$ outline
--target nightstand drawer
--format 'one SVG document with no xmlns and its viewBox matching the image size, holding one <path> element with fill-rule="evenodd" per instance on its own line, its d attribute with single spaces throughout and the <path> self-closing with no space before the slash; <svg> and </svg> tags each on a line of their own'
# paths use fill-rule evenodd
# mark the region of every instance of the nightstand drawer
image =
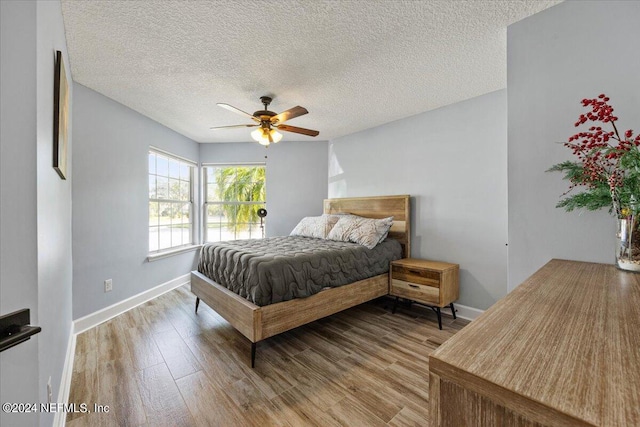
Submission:
<svg viewBox="0 0 640 427">
<path fill-rule="evenodd" d="M 431 285 L 424 285 L 405 281 L 393 278 L 391 282 L 391 294 L 397 296 L 413 300 L 420 302 L 436 304 L 440 304 L 440 291 L 438 288 Z"/>
<path fill-rule="evenodd" d="M 441 274 L 440 272 L 417 268 L 393 265 L 392 268 L 392 278 L 408 282 L 435 287 L 439 287 Z"/>
</svg>

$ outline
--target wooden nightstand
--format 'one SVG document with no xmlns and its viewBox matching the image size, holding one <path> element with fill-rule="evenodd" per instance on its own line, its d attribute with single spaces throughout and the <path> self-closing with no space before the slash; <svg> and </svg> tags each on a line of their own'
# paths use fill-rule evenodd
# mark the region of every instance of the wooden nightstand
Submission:
<svg viewBox="0 0 640 427">
<path fill-rule="evenodd" d="M 440 309 L 447 306 L 451 308 L 454 319 L 456 318 L 453 302 L 459 298 L 459 265 L 449 263 L 409 258 L 391 262 L 389 278 L 389 294 L 396 297 L 392 312 L 395 313 L 397 302 L 400 297 L 428 306 L 437 313 L 439 328 L 442 329 L 441 313 Z"/>
</svg>

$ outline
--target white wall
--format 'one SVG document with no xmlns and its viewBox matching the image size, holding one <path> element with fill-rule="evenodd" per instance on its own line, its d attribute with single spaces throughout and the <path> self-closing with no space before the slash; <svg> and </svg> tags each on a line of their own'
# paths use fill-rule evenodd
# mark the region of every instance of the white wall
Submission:
<svg viewBox="0 0 640 427">
<path fill-rule="evenodd" d="M 24 308 L 30 308 L 32 323 L 38 324 L 37 215 L 36 150 L 36 45 L 37 41 L 36 22 L 37 7 L 34 1 L 1 1 L 0 6 L 0 238 L 0 314 L 6 314 Z M 0 402 L 27 402 L 38 401 L 38 383 L 39 379 L 38 352 L 40 334 L 21 344 L 0 354 Z M 7 414 L 3 410 L 0 414 L 0 426 L 32 426 L 38 424 L 38 415 Z"/>
<path fill-rule="evenodd" d="M 38 321 L 43 330 L 39 339 L 39 402 L 47 402 L 47 382 L 50 375 L 54 399 L 58 393 L 71 330 L 72 314 L 72 249 L 71 245 L 72 185 L 72 153 L 73 141 L 72 122 L 68 122 L 67 179 L 63 181 L 52 167 L 53 151 L 53 111 L 55 58 L 56 50 L 62 51 L 68 83 L 72 81 L 69 64 L 60 1 L 55 1 L 37 2 L 37 181 L 38 281 Z M 46 426 L 52 424 L 55 413 L 41 413 L 39 425 Z M 69 87 L 70 99 L 73 103 L 73 87 Z"/>
<path fill-rule="evenodd" d="M 506 90 L 501 90 L 469 100 L 330 141 L 329 156 L 329 197 L 346 197 L 403 194 L 412 195 L 412 256 L 461 264 L 459 303 L 484 310 L 506 294 L 507 227 L 506 150 Z"/>
<path fill-rule="evenodd" d="M 56 49 L 62 51 L 65 63 L 69 64 L 59 1 L 41 2 L 1 2 L 2 28 L 2 89 L 2 157 L 2 212 L 1 286 L 0 311 L 4 314 L 22 308 L 31 308 L 31 323 L 42 326 L 42 332 L 27 342 L 1 353 L 2 402 L 47 402 L 46 384 L 51 376 L 53 398 L 57 399 L 70 335 L 72 314 L 71 188 L 72 182 L 70 172 L 67 180 L 61 180 L 52 167 L 53 151 L 53 87 Z M 0 415 L 1 425 L 52 425 L 54 413 L 14 415 L 4 413 Z M 72 132 L 69 132 L 68 161 L 72 155 Z M 72 79 L 67 67 L 67 81 Z"/>
<path fill-rule="evenodd" d="M 563 142 L 577 131 L 573 124 L 584 109 L 579 102 L 584 98 L 592 98 L 601 93 L 608 94 L 619 118 L 619 128 L 640 130 L 640 1 L 599 1 L 585 2 L 567 1 L 512 25 L 508 29 L 508 127 L 509 149 L 508 157 L 509 201 L 509 289 L 514 288 L 551 258 L 559 258 L 608 263 L 614 263 L 614 242 L 615 221 L 606 211 L 569 213 L 554 207 L 569 186 L 559 173 L 544 173 L 550 166 L 572 157 L 570 151 L 557 142 Z"/>
<path fill-rule="evenodd" d="M 285 140 L 268 148 L 256 143 L 200 144 L 200 159 L 202 163 L 221 163 L 266 162 L 266 192 L 268 213 L 265 231 L 266 236 L 288 235 L 302 217 L 320 215 L 323 210 L 323 201 L 327 196 L 327 141 L 298 142 Z"/>
<path fill-rule="evenodd" d="M 148 149 L 153 146 L 197 162 L 199 154 L 197 143 L 118 103 L 82 85 L 74 84 L 73 121 L 74 125 L 73 188 L 73 319 L 87 315 L 187 273 L 194 269 L 197 251 L 189 252 L 151 262 L 146 261 L 148 253 Z M 104 294 L 104 279 L 113 279 L 113 291 Z"/>
</svg>

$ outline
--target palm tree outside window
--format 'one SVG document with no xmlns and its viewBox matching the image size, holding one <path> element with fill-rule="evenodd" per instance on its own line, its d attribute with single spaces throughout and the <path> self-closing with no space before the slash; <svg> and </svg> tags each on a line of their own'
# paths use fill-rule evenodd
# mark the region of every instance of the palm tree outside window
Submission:
<svg viewBox="0 0 640 427">
<path fill-rule="evenodd" d="M 262 164 L 222 165 L 209 164 L 203 166 L 203 173 L 205 204 L 205 228 L 204 237 L 206 242 L 246 239 L 262 238 L 264 233 L 257 210 L 266 206 L 266 166 Z"/>
</svg>

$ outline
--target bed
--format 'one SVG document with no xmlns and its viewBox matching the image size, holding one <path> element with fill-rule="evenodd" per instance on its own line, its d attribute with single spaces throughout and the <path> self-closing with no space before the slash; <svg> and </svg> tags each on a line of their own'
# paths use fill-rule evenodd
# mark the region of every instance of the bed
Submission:
<svg viewBox="0 0 640 427">
<path fill-rule="evenodd" d="M 197 271 L 191 271 L 191 290 L 196 296 L 196 313 L 201 300 L 208 305 L 228 322 L 251 342 L 251 367 L 255 367 L 256 344 L 267 338 L 379 297 L 388 294 L 388 273 L 381 274 L 337 287 L 326 288 L 308 297 L 291 299 L 266 305 L 258 305 L 244 298 Z M 393 216 L 393 222 L 388 237 L 399 242 L 402 250 L 402 257 L 410 257 L 410 199 L 408 195 L 329 199 L 324 200 L 324 214 L 348 213 L 369 218 L 384 218 Z"/>
</svg>

